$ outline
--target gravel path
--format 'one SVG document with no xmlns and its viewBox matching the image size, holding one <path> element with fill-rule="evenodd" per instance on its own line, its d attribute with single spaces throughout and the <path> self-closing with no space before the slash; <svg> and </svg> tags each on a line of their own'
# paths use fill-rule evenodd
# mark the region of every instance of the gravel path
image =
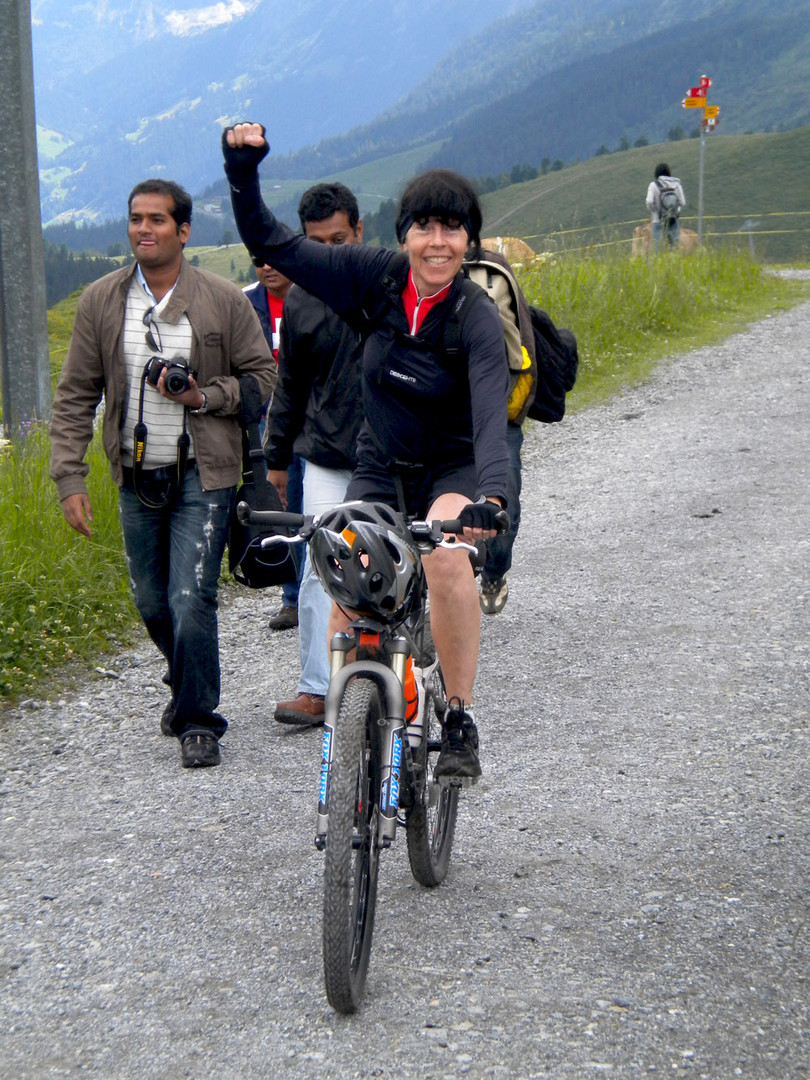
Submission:
<svg viewBox="0 0 810 1080">
<path fill-rule="evenodd" d="M 0 1073 L 5 1077 L 303 1078 L 618 1077 L 689 1072 L 704 1078 L 810 1076 L 808 977 L 808 757 L 808 534 L 810 434 L 810 302 L 722 343 L 675 359 L 648 384 L 526 439 L 524 523 L 504 614 L 485 621 L 478 700 L 485 780 L 463 800 L 451 876 L 438 891 L 421 891 L 409 874 L 403 836 L 383 859 L 377 926 L 365 1009 L 354 1018 L 337 1017 L 324 1001 L 320 953 L 320 856 L 312 846 L 321 733 L 288 731 L 270 721 L 273 703 L 297 684 L 297 637 L 265 630 L 278 596 L 240 593 L 222 610 L 223 710 L 231 720 L 220 769 L 182 771 L 176 742 L 159 736 L 162 667 L 147 644 L 119 658 L 64 700 L 29 704 L 8 715 L 0 733 L 2 838 L 0 842 Z"/>
</svg>

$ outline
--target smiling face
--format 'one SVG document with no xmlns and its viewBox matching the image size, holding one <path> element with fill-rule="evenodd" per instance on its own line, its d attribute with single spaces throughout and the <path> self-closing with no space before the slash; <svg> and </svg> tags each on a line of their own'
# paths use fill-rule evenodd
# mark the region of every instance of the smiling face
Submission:
<svg viewBox="0 0 810 1080">
<path fill-rule="evenodd" d="M 128 224 L 128 237 L 134 256 L 142 268 L 150 270 L 168 269 L 174 266 L 179 270 L 184 245 L 189 237 L 190 227 L 187 222 L 178 227 L 172 215 L 174 201 L 171 196 L 164 194 L 144 194 L 135 195 L 132 200 Z"/>
<path fill-rule="evenodd" d="M 414 284 L 420 297 L 430 296 L 438 292 L 452 281 L 460 269 L 469 244 L 469 239 L 466 229 L 454 219 L 450 218 L 443 221 L 434 216 L 414 223 L 409 229 L 402 244 L 403 249 L 409 255 Z"/>
</svg>

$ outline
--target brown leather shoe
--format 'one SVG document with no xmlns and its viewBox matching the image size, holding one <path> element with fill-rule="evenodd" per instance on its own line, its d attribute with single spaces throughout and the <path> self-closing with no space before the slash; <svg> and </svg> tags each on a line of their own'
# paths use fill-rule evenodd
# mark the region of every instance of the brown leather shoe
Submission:
<svg viewBox="0 0 810 1080">
<path fill-rule="evenodd" d="M 324 724 L 324 696 L 307 693 L 300 693 L 294 700 L 278 703 L 274 713 L 274 718 L 278 723 L 315 726 Z"/>
<path fill-rule="evenodd" d="M 296 628 L 299 624 L 297 607 L 287 606 L 282 606 L 276 614 L 270 618 L 268 625 L 271 630 L 284 630 Z"/>
</svg>

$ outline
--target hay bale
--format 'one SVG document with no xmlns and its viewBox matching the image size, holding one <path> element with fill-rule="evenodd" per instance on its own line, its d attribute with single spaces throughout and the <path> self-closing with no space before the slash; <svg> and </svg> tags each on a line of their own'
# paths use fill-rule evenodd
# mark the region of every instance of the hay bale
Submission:
<svg viewBox="0 0 810 1080">
<path fill-rule="evenodd" d="M 652 225 L 648 221 L 645 225 L 634 227 L 631 251 L 631 257 L 645 257 L 653 252 Z M 691 254 L 698 248 L 698 238 L 697 233 L 682 226 L 680 230 L 680 244 L 679 251 L 685 255 Z"/>
<path fill-rule="evenodd" d="M 516 266 L 529 265 L 535 260 L 535 252 L 526 242 L 518 238 L 498 236 L 482 239 L 482 248 L 496 251 L 505 256 L 510 263 Z"/>
</svg>

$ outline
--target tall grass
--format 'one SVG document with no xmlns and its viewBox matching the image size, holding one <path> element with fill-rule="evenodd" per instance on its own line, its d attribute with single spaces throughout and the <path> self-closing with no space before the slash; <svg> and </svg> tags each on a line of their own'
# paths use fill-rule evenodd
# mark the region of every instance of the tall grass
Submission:
<svg viewBox="0 0 810 1080">
<path fill-rule="evenodd" d="M 94 515 L 92 539 L 88 540 L 73 531 L 63 518 L 53 482 L 48 475 L 49 451 L 46 429 L 34 429 L 24 442 L 13 441 L 0 458 L 0 697 L 15 698 L 44 688 L 53 674 L 72 658 L 90 662 L 117 640 L 127 639 L 138 622 L 129 594 L 123 557 L 117 508 L 117 491 L 109 476 L 108 467 L 97 438 L 88 453 L 89 470 L 88 485 Z"/>
<path fill-rule="evenodd" d="M 711 342 L 772 311 L 792 305 L 810 291 L 807 282 L 786 281 L 767 273 L 745 255 L 706 250 L 688 258 L 672 252 L 647 260 L 612 254 L 589 257 L 559 256 L 541 268 L 522 273 L 521 282 L 529 300 L 548 310 L 558 325 L 572 328 L 578 339 L 580 358 L 578 381 L 568 401 L 571 410 L 607 397 L 621 387 L 647 378 L 662 355 Z"/>
</svg>

